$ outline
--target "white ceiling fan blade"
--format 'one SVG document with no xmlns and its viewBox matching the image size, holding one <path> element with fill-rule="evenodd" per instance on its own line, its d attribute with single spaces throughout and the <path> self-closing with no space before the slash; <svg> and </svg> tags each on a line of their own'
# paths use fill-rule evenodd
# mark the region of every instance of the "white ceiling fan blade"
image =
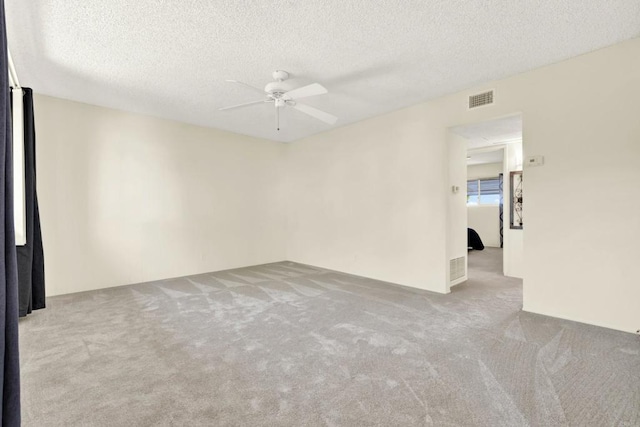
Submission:
<svg viewBox="0 0 640 427">
<path fill-rule="evenodd" d="M 237 108 L 246 106 L 260 103 L 269 102 L 269 100 L 260 100 L 258 101 L 254 101 L 246 103 L 239 104 L 231 106 L 220 108 L 219 111 L 223 111 Z"/>
<path fill-rule="evenodd" d="M 323 111 L 317 109 L 313 107 L 303 104 L 295 103 L 297 104 L 292 107 L 306 114 L 322 121 L 328 124 L 332 125 L 336 123 L 337 117 Z"/>
<path fill-rule="evenodd" d="M 283 98 L 289 100 L 294 100 L 306 97 L 324 94 L 328 93 L 327 89 L 318 83 L 314 83 L 309 85 L 294 89 L 283 94 Z"/>
<path fill-rule="evenodd" d="M 258 88 L 243 82 L 235 80 L 226 80 L 226 82 L 229 82 L 239 84 L 258 92 L 259 93 L 264 95 L 265 94 L 264 90 Z"/>
</svg>

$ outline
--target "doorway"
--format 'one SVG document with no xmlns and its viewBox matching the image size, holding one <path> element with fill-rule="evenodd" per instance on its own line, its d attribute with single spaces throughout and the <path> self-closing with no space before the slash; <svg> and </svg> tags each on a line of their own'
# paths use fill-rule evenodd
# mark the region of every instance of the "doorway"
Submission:
<svg viewBox="0 0 640 427">
<path fill-rule="evenodd" d="M 466 224 L 458 223 L 455 227 L 466 227 L 468 231 L 467 276 L 472 279 L 476 274 L 484 274 L 488 271 L 499 272 L 505 276 L 523 278 L 523 227 L 512 228 L 511 219 L 515 217 L 512 211 L 512 191 L 511 176 L 512 172 L 521 173 L 523 162 L 522 144 L 523 138 L 522 114 L 517 114 L 496 119 L 453 127 L 448 130 L 466 147 Z M 471 243 L 474 236 L 481 241 L 480 246 Z M 469 249 L 472 245 L 476 249 Z"/>
</svg>

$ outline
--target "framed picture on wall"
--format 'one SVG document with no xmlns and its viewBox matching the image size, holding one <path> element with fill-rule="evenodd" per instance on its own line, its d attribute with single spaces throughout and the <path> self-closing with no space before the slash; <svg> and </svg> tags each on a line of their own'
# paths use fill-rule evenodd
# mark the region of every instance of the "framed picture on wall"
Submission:
<svg viewBox="0 0 640 427">
<path fill-rule="evenodd" d="M 522 212 L 523 194 L 522 171 L 514 171 L 510 173 L 510 228 L 513 229 L 523 229 L 523 210 Z"/>
</svg>

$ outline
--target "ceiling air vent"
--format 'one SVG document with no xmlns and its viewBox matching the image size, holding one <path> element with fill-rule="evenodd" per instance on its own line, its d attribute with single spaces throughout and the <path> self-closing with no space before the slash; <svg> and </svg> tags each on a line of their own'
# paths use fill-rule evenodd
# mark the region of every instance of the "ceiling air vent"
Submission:
<svg viewBox="0 0 640 427">
<path fill-rule="evenodd" d="M 485 92 L 469 96 L 469 109 L 471 109 L 487 105 L 493 104 L 494 100 L 494 91 L 490 90 Z"/>
</svg>

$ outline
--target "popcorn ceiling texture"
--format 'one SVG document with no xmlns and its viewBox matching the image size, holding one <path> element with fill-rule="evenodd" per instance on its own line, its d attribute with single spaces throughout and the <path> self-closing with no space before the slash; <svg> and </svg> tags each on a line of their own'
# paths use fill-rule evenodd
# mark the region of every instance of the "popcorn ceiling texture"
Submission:
<svg viewBox="0 0 640 427">
<path fill-rule="evenodd" d="M 6 0 L 8 38 L 21 83 L 42 94 L 171 119 L 281 141 L 290 141 L 327 130 L 331 127 L 290 108 L 281 115 L 281 132 L 276 132 L 273 107 L 261 104 L 222 113 L 217 108 L 257 99 L 252 91 L 223 81 L 234 78 L 261 88 L 271 80 L 271 71 L 281 68 L 292 73 L 292 83 L 300 86 L 316 81 L 326 86 L 331 93 L 304 101 L 339 117 L 338 127 L 483 83 L 553 63 L 640 35 L 640 3 L 636 0 L 535 1 L 519 2 L 508 0 L 473 1 L 267 0 L 193 0 L 177 1 L 141 0 L 44 0 L 32 1 Z"/>
</svg>

